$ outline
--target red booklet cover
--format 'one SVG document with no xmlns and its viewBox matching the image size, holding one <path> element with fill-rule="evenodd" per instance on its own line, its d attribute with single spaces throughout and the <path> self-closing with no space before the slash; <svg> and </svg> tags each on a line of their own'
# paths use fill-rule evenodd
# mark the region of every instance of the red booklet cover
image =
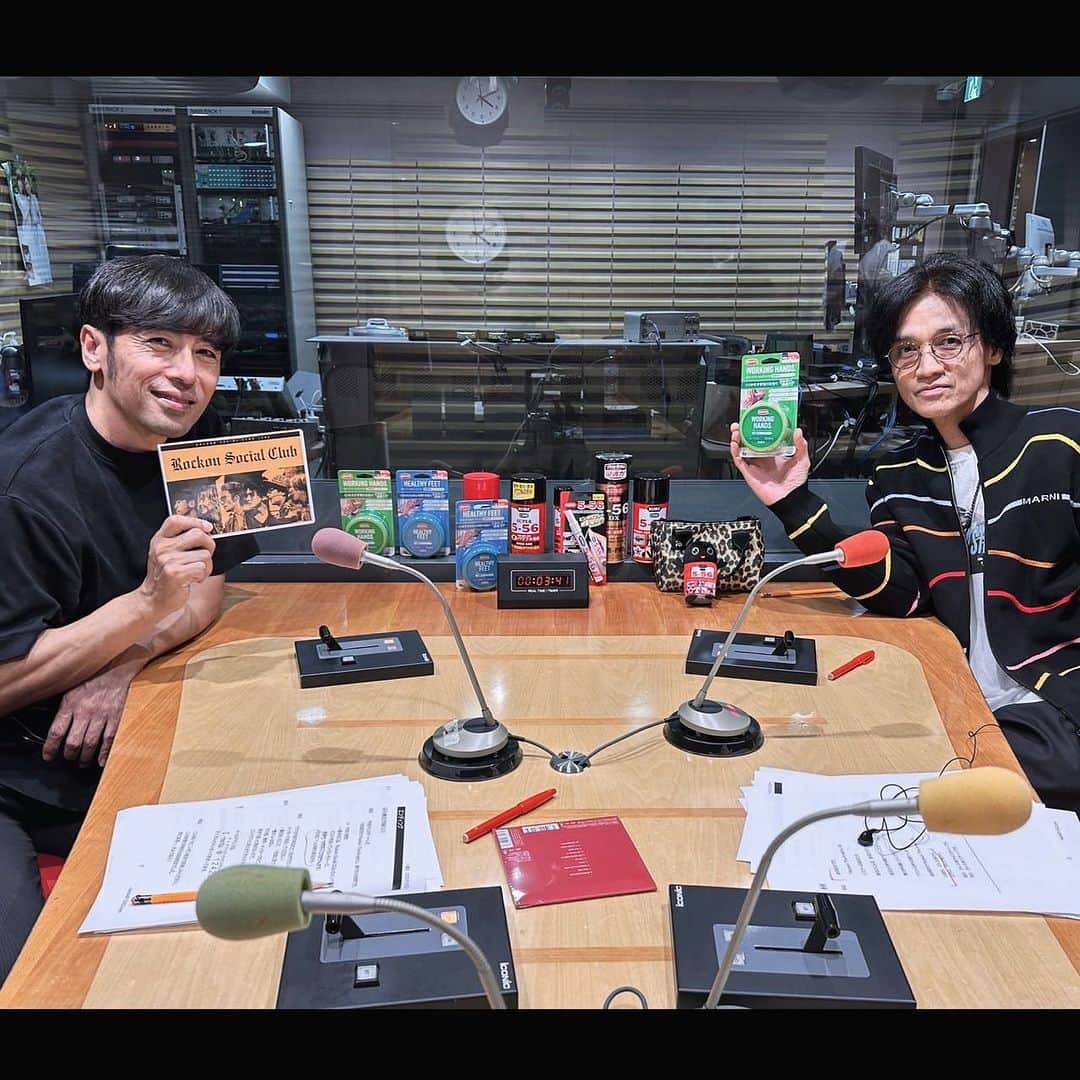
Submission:
<svg viewBox="0 0 1080 1080">
<path fill-rule="evenodd" d="M 495 829 L 494 834 L 505 869 L 512 897 L 517 909 L 567 901 L 656 890 L 656 885 L 620 819 L 612 816 Z"/>
</svg>

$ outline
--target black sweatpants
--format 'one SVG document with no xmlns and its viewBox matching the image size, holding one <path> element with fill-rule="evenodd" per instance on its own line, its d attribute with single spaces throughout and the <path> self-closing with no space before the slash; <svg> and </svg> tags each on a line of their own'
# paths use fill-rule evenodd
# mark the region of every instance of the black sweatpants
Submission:
<svg viewBox="0 0 1080 1080">
<path fill-rule="evenodd" d="M 64 810 L 35 800 L 0 785 L 0 985 L 2 985 L 15 962 L 44 904 L 36 856 L 43 853 L 65 858 L 72 847 L 85 816 L 85 812 Z"/>
<path fill-rule="evenodd" d="M 993 713 L 1030 782 L 1045 805 L 1052 808 L 1071 810 L 1080 814 L 1080 724 L 1047 701 L 1004 706 Z"/>
</svg>

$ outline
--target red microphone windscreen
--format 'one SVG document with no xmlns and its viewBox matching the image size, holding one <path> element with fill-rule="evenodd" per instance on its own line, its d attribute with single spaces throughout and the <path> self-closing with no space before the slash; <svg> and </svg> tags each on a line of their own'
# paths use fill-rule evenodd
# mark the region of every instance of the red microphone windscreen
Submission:
<svg viewBox="0 0 1080 1080">
<path fill-rule="evenodd" d="M 358 569 L 362 565 L 366 544 L 358 538 L 340 529 L 334 528 L 323 528 L 315 533 L 311 542 L 312 553 L 322 562 L 349 569 Z"/>
<path fill-rule="evenodd" d="M 836 547 L 843 555 L 842 566 L 846 569 L 856 568 L 870 565 L 883 560 L 889 552 L 889 541 L 883 533 L 875 529 L 870 529 L 854 534 L 838 543 Z"/>
</svg>

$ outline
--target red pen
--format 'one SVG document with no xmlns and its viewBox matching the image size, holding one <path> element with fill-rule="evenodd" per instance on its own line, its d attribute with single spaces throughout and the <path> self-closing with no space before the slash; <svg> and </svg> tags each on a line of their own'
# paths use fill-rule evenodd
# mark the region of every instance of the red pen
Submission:
<svg viewBox="0 0 1080 1080">
<path fill-rule="evenodd" d="M 548 789 L 524 800 L 513 807 L 474 827 L 463 834 L 463 842 L 468 843 L 484 835 L 502 825 L 541 806 L 556 795 L 556 789 Z"/>
<path fill-rule="evenodd" d="M 841 676 L 858 667 L 872 662 L 875 658 L 875 654 L 873 650 L 868 650 L 858 655 L 828 674 L 827 678 L 831 681 Z"/>
</svg>

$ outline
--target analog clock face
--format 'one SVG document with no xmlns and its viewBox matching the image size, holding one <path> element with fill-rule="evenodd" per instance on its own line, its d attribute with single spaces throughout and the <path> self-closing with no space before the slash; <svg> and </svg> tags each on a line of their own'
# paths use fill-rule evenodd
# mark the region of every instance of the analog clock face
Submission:
<svg viewBox="0 0 1080 1080">
<path fill-rule="evenodd" d="M 502 253 L 506 242 L 506 225 L 498 211 L 480 207 L 462 209 L 454 212 L 447 221 L 446 230 L 447 243 L 456 256 L 467 264 L 481 266 L 489 263 Z"/>
<path fill-rule="evenodd" d="M 496 122 L 506 111 L 508 104 L 507 87 L 500 77 L 470 76 L 461 79 L 456 89 L 455 100 L 458 111 L 467 122 L 481 126 L 489 125 Z"/>
</svg>

